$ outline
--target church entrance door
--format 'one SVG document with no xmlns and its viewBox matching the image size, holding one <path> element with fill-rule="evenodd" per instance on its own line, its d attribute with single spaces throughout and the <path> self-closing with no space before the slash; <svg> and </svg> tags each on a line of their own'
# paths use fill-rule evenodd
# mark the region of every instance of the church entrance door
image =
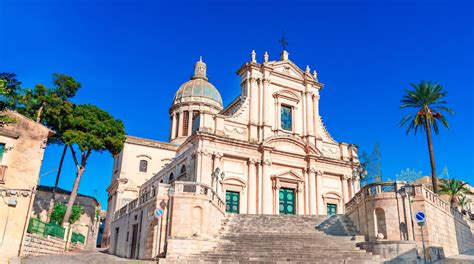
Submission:
<svg viewBox="0 0 474 264">
<path fill-rule="evenodd" d="M 332 216 L 332 215 L 336 215 L 337 213 L 337 205 L 335 204 L 327 204 L 327 215 Z"/>
<path fill-rule="evenodd" d="M 281 188 L 279 191 L 279 213 L 282 214 L 295 214 L 295 193 L 294 189 Z"/>
<path fill-rule="evenodd" d="M 238 192 L 226 191 L 226 212 L 229 213 L 239 213 L 239 207 L 240 197 L 240 193 Z"/>
</svg>

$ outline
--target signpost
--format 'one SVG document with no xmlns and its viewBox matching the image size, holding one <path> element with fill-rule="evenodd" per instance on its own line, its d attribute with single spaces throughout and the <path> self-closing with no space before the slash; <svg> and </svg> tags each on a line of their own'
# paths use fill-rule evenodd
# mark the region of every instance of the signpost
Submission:
<svg viewBox="0 0 474 264">
<path fill-rule="evenodd" d="M 420 211 L 416 213 L 415 217 L 417 222 L 421 229 L 422 243 L 423 247 L 424 259 L 424 263 L 426 264 L 426 252 L 424 239 L 423 230 L 423 226 L 425 223 L 426 216 L 424 212 Z"/>
<path fill-rule="evenodd" d="M 162 208 L 159 208 L 154 211 L 154 215 L 158 222 L 157 227 L 156 225 L 157 233 L 159 232 L 159 238 L 157 235 L 158 240 L 156 244 L 155 245 L 155 260 L 158 256 L 159 254 L 160 253 L 156 251 L 159 251 L 161 246 L 161 232 L 162 218 L 164 214 L 164 212 Z"/>
</svg>

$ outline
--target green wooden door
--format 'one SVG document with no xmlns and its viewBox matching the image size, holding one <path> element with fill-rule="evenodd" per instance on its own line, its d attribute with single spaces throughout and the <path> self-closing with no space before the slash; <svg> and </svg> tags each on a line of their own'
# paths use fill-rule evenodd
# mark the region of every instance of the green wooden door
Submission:
<svg viewBox="0 0 474 264">
<path fill-rule="evenodd" d="M 335 204 L 327 204 L 327 215 L 337 215 L 337 205 Z"/>
<path fill-rule="evenodd" d="M 279 210 L 280 214 L 295 214 L 295 192 L 293 189 L 289 189 L 281 188 L 279 191 Z"/>
<path fill-rule="evenodd" d="M 237 192 L 226 191 L 226 212 L 231 213 L 239 213 L 239 206 L 240 194 L 241 193 Z"/>
</svg>

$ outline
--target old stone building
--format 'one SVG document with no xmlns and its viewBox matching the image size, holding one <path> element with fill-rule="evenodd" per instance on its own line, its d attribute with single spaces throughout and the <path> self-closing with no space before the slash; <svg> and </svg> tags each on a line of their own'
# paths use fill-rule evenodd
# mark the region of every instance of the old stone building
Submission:
<svg viewBox="0 0 474 264">
<path fill-rule="evenodd" d="M 181 182 L 195 183 L 216 194 L 212 199 L 218 208 L 222 197 L 226 213 L 249 214 L 282 214 L 321 215 L 344 213 L 344 203 L 350 200 L 359 189 L 359 179 L 353 176 L 353 171 L 359 164 L 356 146 L 334 140 L 326 128 L 319 113 L 320 92 L 324 86 L 319 80 L 316 72 L 311 73 L 308 65 L 304 71 L 290 60 L 288 52 L 284 50 L 278 60 L 270 60 L 268 53 L 264 54 L 262 63 L 258 63 L 255 52 L 250 53 L 250 61 L 243 64 L 237 72 L 241 79 L 239 96 L 224 108 L 219 90 L 208 81 L 206 64 L 200 59 L 195 65 L 194 76 L 178 88 L 170 109 L 170 142 L 162 142 L 128 136 L 122 153 L 115 158 L 112 181 L 108 189 L 109 199 L 103 244 L 119 254 L 117 241 L 135 241 L 138 232 L 144 232 L 151 210 L 132 217 L 127 225 L 133 225 L 132 220 L 140 221 L 140 227 L 127 228 L 118 223 L 128 209 L 145 204 L 149 197 L 163 196 L 162 202 L 166 202 L 169 194 L 159 187 Z M 206 226 L 213 222 L 217 226 L 220 220 L 220 212 L 214 216 L 203 206 L 187 207 L 188 215 L 172 216 L 173 226 L 188 218 L 198 219 L 191 231 L 181 227 L 171 228 L 196 236 L 211 236 L 213 231 Z M 145 255 L 144 246 L 137 250 L 137 242 L 133 242 L 133 257 Z M 184 191 L 192 191 L 200 188 L 184 186 Z M 174 192 L 181 191 L 175 186 Z"/>
<path fill-rule="evenodd" d="M 15 112 L 7 111 L 6 113 L 15 119 L 15 122 L 0 128 L 0 241 L 0 262 L 6 261 L 8 258 L 20 255 L 21 245 L 26 231 L 32 205 L 34 198 L 34 191 L 39 179 L 39 174 L 48 137 L 52 135 L 52 131 L 42 125 Z"/>
<path fill-rule="evenodd" d="M 75 204 L 82 206 L 84 211 L 79 220 L 72 225 L 71 228 L 73 232 L 84 235 L 85 239 L 86 248 L 91 249 L 96 248 L 96 241 L 99 233 L 100 217 L 99 212 L 100 214 L 101 204 L 94 197 L 82 194 L 78 194 L 75 200 Z M 49 222 L 49 215 L 52 211 L 51 205 L 51 200 L 54 196 L 54 203 L 60 203 L 67 204 L 71 192 L 58 187 L 53 193 L 53 187 L 41 185 L 38 185 L 36 189 L 36 193 L 33 205 L 31 216 L 39 218 L 42 222 Z"/>
</svg>

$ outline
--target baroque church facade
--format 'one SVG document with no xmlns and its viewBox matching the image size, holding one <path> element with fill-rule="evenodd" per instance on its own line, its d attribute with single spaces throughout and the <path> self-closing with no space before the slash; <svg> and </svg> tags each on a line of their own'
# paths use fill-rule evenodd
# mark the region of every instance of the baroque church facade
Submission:
<svg viewBox="0 0 474 264">
<path fill-rule="evenodd" d="M 118 223 L 111 227 L 127 210 L 127 206 L 144 203 L 151 196 L 157 195 L 157 186 L 169 186 L 179 182 L 198 183 L 211 189 L 224 201 L 226 213 L 251 214 L 289 214 L 312 215 L 339 214 L 344 213 L 344 206 L 360 189 L 360 181 L 352 172 L 360 165 L 355 145 L 336 141 L 331 136 L 324 125 L 319 112 L 320 91 L 324 88 L 315 71 L 311 73 L 308 65 L 304 71 L 290 60 L 288 52 L 284 50 L 278 60 L 271 61 L 266 51 L 262 62 L 258 64 L 254 50 L 250 56 L 250 61 L 243 64 L 236 72 L 240 77 L 240 95 L 224 108 L 219 91 L 208 79 L 206 64 L 200 59 L 195 65 L 193 77 L 178 89 L 169 110 L 171 127 L 169 143 L 128 136 L 122 152 L 115 157 L 112 180 L 107 190 L 109 195 L 106 225 L 102 242 L 103 246 L 110 246 L 112 233 L 119 237 Z"/>
</svg>

